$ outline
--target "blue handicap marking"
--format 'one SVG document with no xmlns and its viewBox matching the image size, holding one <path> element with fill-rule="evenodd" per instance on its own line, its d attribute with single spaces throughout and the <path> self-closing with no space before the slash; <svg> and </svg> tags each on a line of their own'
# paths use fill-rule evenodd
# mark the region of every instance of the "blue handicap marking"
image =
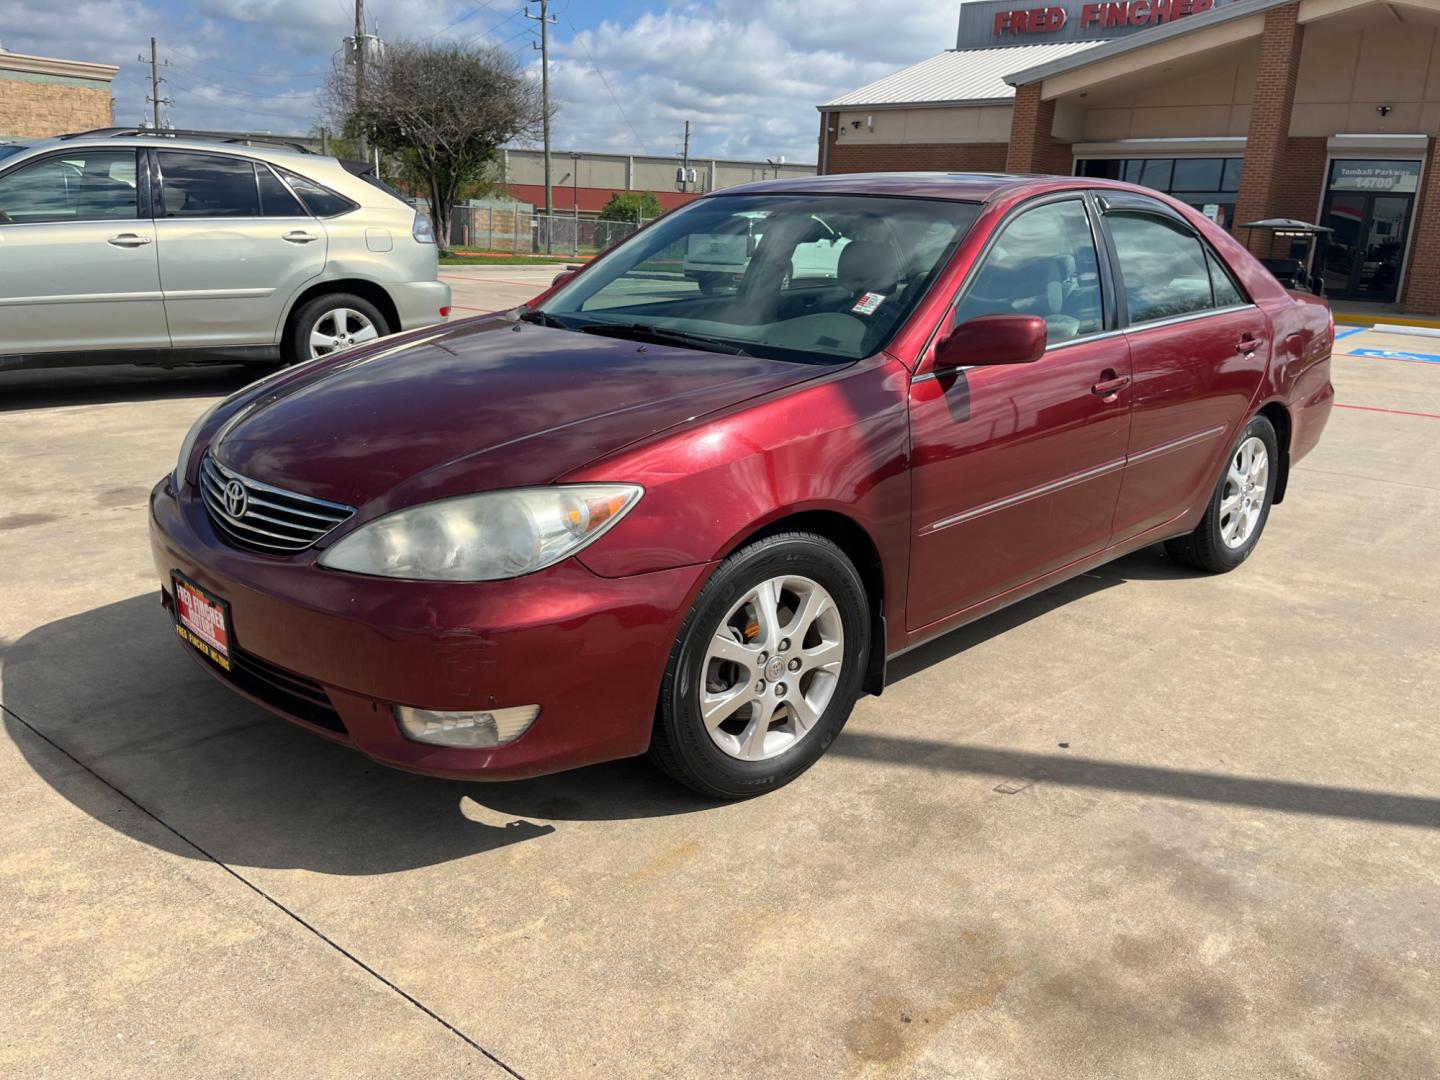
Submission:
<svg viewBox="0 0 1440 1080">
<path fill-rule="evenodd" d="M 1339 340 L 1371 329 L 1371 326 L 1355 326 L 1347 329 L 1336 331 L 1335 340 Z"/>
<path fill-rule="evenodd" d="M 1375 349 L 1355 349 L 1347 355 L 1354 356 L 1433 363 L 1440 364 L 1440 355 L 1403 351 Z"/>
</svg>

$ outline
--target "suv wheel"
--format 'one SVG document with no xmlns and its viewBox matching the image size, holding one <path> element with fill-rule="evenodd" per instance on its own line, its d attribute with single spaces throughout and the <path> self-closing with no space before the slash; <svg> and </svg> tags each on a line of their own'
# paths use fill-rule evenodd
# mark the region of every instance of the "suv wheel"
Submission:
<svg viewBox="0 0 1440 1080">
<path fill-rule="evenodd" d="M 324 356 L 388 335 L 392 331 L 386 319 L 372 303 L 354 294 L 334 293 L 318 297 L 305 304 L 293 317 L 283 345 L 283 357 L 288 364 Z"/>
</svg>

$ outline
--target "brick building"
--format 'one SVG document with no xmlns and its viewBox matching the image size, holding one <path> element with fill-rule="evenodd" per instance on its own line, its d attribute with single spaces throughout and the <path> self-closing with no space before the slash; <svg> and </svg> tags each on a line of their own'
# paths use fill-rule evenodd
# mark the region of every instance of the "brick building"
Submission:
<svg viewBox="0 0 1440 1080">
<path fill-rule="evenodd" d="M 1059 0 L 1052 6 L 1022 9 L 1014 0 L 975 0 L 961 8 L 958 46 L 820 106 L 820 172 L 933 169 L 1044 172 L 1123 178 L 1169 192 L 1229 227 L 1268 217 L 1296 217 L 1333 228 L 1325 277 L 1331 298 L 1398 304 L 1406 310 L 1440 313 L 1440 0 Z M 1262 254 L 1285 255 L 1267 233 L 1247 238 Z"/>
<path fill-rule="evenodd" d="M 110 126 L 113 122 L 113 101 L 110 85 L 118 70 L 116 66 L 12 53 L 0 50 L 0 139 L 46 137 L 64 133 Z"/>
</svg>

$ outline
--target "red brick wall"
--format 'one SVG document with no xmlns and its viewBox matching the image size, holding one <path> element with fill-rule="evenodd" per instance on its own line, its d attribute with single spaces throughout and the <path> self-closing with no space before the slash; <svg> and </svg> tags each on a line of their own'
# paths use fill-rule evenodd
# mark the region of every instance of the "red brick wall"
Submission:
<svg viewBox="0 0 1440 1080">
<path fill-rule="evenodd" d="M 1056 173 L 1068 176 L 1072 171 L 1072 145 L 1055 140 L 1051 134 L 1054 120 L 1055 102 L 1042 100 L 1040 83 L 1019 86 L 1016 91 L 1010 142 L 1005 167 L 1005 171 L 1019 173 Z"/>
<path fill-rule="evenodd" d="M 1006 163 L 1006 145 L 996 143 L 923 143 L 919 144 L 858 144 L 831 148 L 828 169 L 829 173 L 846 173 L 880 171 L 1003 171 Z"/>
<path fill-rule="evenodd" d="M 1237 201 L 1236 220 L 1242 222 L 1277 216 L 1290 165 L 1287 158 L 1291 120 L 1303 38 L 1303 28 L 1298 21 L 1299 4 L 1289 4 L 1266 12 L 1245 154 L 1245 165 Z M 1250 242 L 1258 254 L 1268 254 L 1271 242 L 1270 236 L 1256 233 Z M 1313 207 L 1304 216 L 1313 214 Z"/>
<path fill-rule="evenodd" d="M 1417 196 L 1415 207 L 1417 219 L 1413 235 L 1401 304 L 1402 310 L 1425 315 L 1440 315 L 1440 139 L 1431 137 L 1420 191 Z"/>
<path fill-rule="evenodd" d="M 1327 140 L 1323 137 L 1288 138 L 1283 156 L 1283 167 L 1275 180 L 1272 209 L 1258 217 L 1287 217 L 1317 224 L 1321 197 L 1326 180 Z M 1275 258 L 1288 257 L 1293 240 L 1272 237 L 1270 249 L 1260 254 Z M 1257 217 L 1239 217 L 1238 204 L 1236 223 L 1257 219 Z M 1254 243 L 1257 249 L 1262 247 L 1260 234 L 1256 233 Z M 1244 234 L 1242 229 L 1236 233 L 1243 242 Z M 1251 167 L 1247 154 L 1245 168 Z"/>
</svg>

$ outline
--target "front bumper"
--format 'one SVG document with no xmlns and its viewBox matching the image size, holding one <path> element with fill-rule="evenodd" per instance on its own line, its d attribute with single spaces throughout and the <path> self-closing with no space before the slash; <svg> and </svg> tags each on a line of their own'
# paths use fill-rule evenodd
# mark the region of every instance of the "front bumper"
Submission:
<svg viewBox="0 0 1440 1080">
<path fill-rule="evenodd" d="M 150 498 L 152 555 L 169 608 L 172 573 L 177 571 L 230 603 L 235 661 L 229 674 L 185 644 L 199 664 L 246 697 L 321 735 L 353 746 L 383 764 L 435 775 L 495 779 L 531 776 L 642 753 L 647 749 L 664 667 L 683 618 L 711 567 L 696 565 L 622 578 L 600 578 L 572 559 L 522 579 L 481 583 L 414 582 L 363 577 L 318 568 L 312 551 L 285 558 L 243 552 L 219 538 L 193 492 L 177 500 L 168 479 L 155 486 Z M 403 737 L 393 717 L 392 704 L 439 710 L 464 710 L 540 704 L 540 716 L 517 742 L 492 749 L 457 749 L 420 744 Z"/>
<path fill-rule="evenodd" d="M 410 330 L 445 322 L 447 317 L 440 314 L 440 309 L 451 307 L 451 286 L 446 282 L 435 280 L 386 284 L 386 288 L 395 304 L 401 323 L 397 330 Z"/>
</svg>

